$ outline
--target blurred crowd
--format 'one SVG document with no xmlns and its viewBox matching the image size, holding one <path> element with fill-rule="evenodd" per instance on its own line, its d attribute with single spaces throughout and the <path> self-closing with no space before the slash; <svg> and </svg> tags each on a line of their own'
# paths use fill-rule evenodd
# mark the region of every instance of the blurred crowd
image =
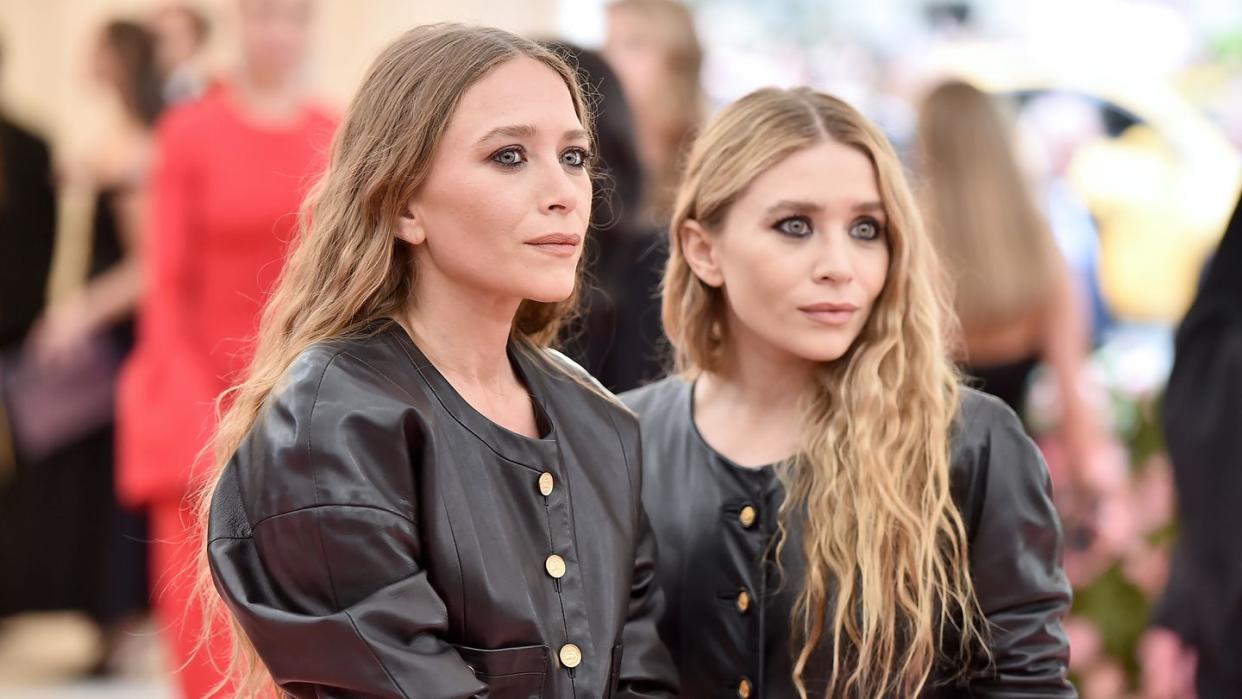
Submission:
<svg viewBox="0 0 1242 699">
<path fill-rule="evenodd" d="M 849 94 L 899 143 L 939 250 L 958 318 L 957 355 L 964 378 L 1017 410 L 1049 464 L 1066 537 L 1065 565 L 1077 595 L 1069 621 L 1073 675 L 1084 697 L 1176 697 L 1201 696 L 1242 696 L 1242 633 L 1226 623 L 1242 604 L 1242 552 L 1227 549 L 1230 529 L 1242 524 L 1242 445 L 1227 416 L 1242 394 L 1242 217 L 1230 222 L 1242 171 L 1242 50 L 1227 42 L 1186 70 L 1183 102 L 996 68 L 1004 59 L 976 41 L 968 4 L 928 5 L 919 49 L 937 69 L 831 49 L 796 60 L 795 79 L 818 80 Z M 216 25 L 198 4 L 164 3 L 148 14 L 108 20 L 94 35 L 88 76 L 121 106 L 123 114 L 81 158 L 57 159 L 37 127 L 0 116 L 0 617 L 50 610 L 78 610 L 99 630 L 98 654 L 80 671 L 85 678 L 121 673 L 117 655 L 139 626 L 154 618 L 179 696 L 204 697 L 218 678 L 222 649 L 196 647 L 202 622 L 186 580 L 198 561 L 187 506 L 216 415 L 216 400 L 241 376 L 264 301 L 297 228 L 299 203 L 326 162 L 339 107 L 318 102 L 305 72 L 317 8 L 313 0 L 233 0 L 239 52 L 226 71 L 210 65 L 203 52 Z M 614 0 L 605 7 L 606 33 L 598 51 L 549 40 L 574 63 L 593 96 L 601 174 L 592 215 L 582 313 L 566 332 L 561 346 L 615 392 L 658 378 L 666 367 L 658 298 L 668 221 L 682 156 L 731 79 L 708 63 L 703 21 L 730 22 L 728 4 Z M 93 191 L 85 278 L 50 303 L 47 291 L 57 244 L 57 192 L 73 185 Z M 735 82 L 763 81 L 753 64 Z"/>
</svg>

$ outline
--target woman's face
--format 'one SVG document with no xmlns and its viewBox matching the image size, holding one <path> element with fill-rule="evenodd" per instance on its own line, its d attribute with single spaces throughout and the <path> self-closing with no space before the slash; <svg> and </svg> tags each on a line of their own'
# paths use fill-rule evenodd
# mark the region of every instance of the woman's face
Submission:
<svg viewBox="0 0 1242 699">
<path fill-rule="evenodd" d="M 844 355 L 863 328 L 885 284 L 889 260 L 885 214 L 872 163 L 860 150 L 829 140 L 794 153 L 759 175 L 730 209 L 718 231 L 707 231 L 691 221 L 682 230 L 683 251 L 697 276 L 707 284 L 721 289 L 726 299 L 726 333 L 737 351 L 757 351 L 783 360 L 832 361 Z"/>
<path fill-rule="evenodd" d="M 428 275 L 440 277 L 460 289 L 498 299 L 555 302 L 568 298 L 573 291 L 589 218 L 592 187 L 587 169 L 590 144 L 566 84 L 554 70 L 534 59 L 519 57 L 496 67 L 464 93 L 437 147 L 429 174 L 402 220 L 398 236 L 415 245 L 420 284 Z"/>
<path fill-rule="evenodd" d="M 156 39 L 156 57 L 162 72 L 166 74 L 170 73 L 184 63 L 193 59 L 200 52 L 202 39 L 198 34 L 189 11 L 175 6 L 166 6 L 156 12 L 150 25 Z"/>
<path fill-rule="evenodd" d="M 305 56 L 310 36 L 314 5 L 312 0 L 241 0 L 240 9 L 242 50 L 249 68 L 268 80 L 288 80 L 295 75 Z"/>
<path fill-rule="evenodd" d="M 617 74 L 628 100 L 640 109 L 649 108 L 665 90 L 669 70 L 667 57 L 652 29 L 647 18 L 624 8 L 614 8 L 608 12 L 607 36 L 601 53 Z"/>
<path fill-rule="evenodd" d="M 109 88 L 114 88 L 119 84 L 122 70 L 119 57 L 105 38 L 101 36 L 96 41 L 92 49 L 87 66 L 87 76 L 89 80 L 98 85 Z"/>
</svg>

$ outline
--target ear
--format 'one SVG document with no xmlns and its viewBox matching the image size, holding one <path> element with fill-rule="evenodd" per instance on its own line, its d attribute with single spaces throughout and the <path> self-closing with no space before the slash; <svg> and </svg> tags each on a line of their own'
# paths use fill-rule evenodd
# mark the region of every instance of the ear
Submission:
<svg viewBox="0 0 1242 699">
<path fill-rule="evenodd" d="M 394 236 L 412 245 L 422 244 L 426 239 L 426 232 L 421 222 L 421 218 L 417 214 L 415 205 L 411 202 L 402 213 L 398 221 Z"/>
<path fill-rule="evenodd" d="M 677 235 L 683 256 L 694 273 L 703 283 L 716 288 L 723 286 L 724 280 L 717 258 L 716 240 L 701 224 L 693 220 L 687 220 L 682 225 Z"/>
</svg>

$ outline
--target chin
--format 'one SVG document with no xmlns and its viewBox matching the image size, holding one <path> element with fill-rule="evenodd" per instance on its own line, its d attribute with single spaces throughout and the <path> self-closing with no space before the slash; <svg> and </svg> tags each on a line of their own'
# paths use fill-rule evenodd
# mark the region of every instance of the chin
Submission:
<svg viewBox="0 0 1242 699">
<path fill-rule="evenodd" d="M 844 334 L 828 337 L 820 335 L 804 338 L 792 338 L 794 342 L 786 344 L 786 350 L 791 354 L 804 360 L 819 363 L 826 363 L 836 361 L 847 353 L 855 336 L 846 337 Z"/>
<path fill-rule="evenodd" d="M 575 287 L 573 280 L 562 284 L 540 284 L 527 289 L 521 296 L 531 301 L 545 303 L 556 303 L 564 301 L 572 295 Z"/>
</svg>

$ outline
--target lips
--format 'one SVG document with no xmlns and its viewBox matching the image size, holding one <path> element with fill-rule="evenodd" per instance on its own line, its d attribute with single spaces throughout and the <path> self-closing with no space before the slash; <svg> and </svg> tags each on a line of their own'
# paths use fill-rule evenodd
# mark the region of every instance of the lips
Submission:
<svg viewBox="0 0 1242 699">
<path fill-rule="evenodd" d="M 799 310 L 811 320 L 825 325 L 834 326 L 844 325 L 850 321 L 858 310 L 857 305 L 846 303 L 818 303 L 799 307 Z"/>
<path fill-rule="evenodd" d="M 848 303 L 819 303 L 800 307 L 798 308 L 805 312 L 852 312 L 859 309 L 856 305 Z"/>
<path fill-rule="evenodd" d="M 566 257 L 571 256 L 576 253 L 581 243 L 582 237 L 576 234 L 553 233 L 526 241 L 524 243 L 542 252 L 557 256 Z"/>
<path fill-rule="evenodd" d="M 560 245 L 577 246 L 581 241 L 581 235 L 554 233 L 530 240 L 526 241 L 526 244 L 533 245 Z"/>
</svg>

